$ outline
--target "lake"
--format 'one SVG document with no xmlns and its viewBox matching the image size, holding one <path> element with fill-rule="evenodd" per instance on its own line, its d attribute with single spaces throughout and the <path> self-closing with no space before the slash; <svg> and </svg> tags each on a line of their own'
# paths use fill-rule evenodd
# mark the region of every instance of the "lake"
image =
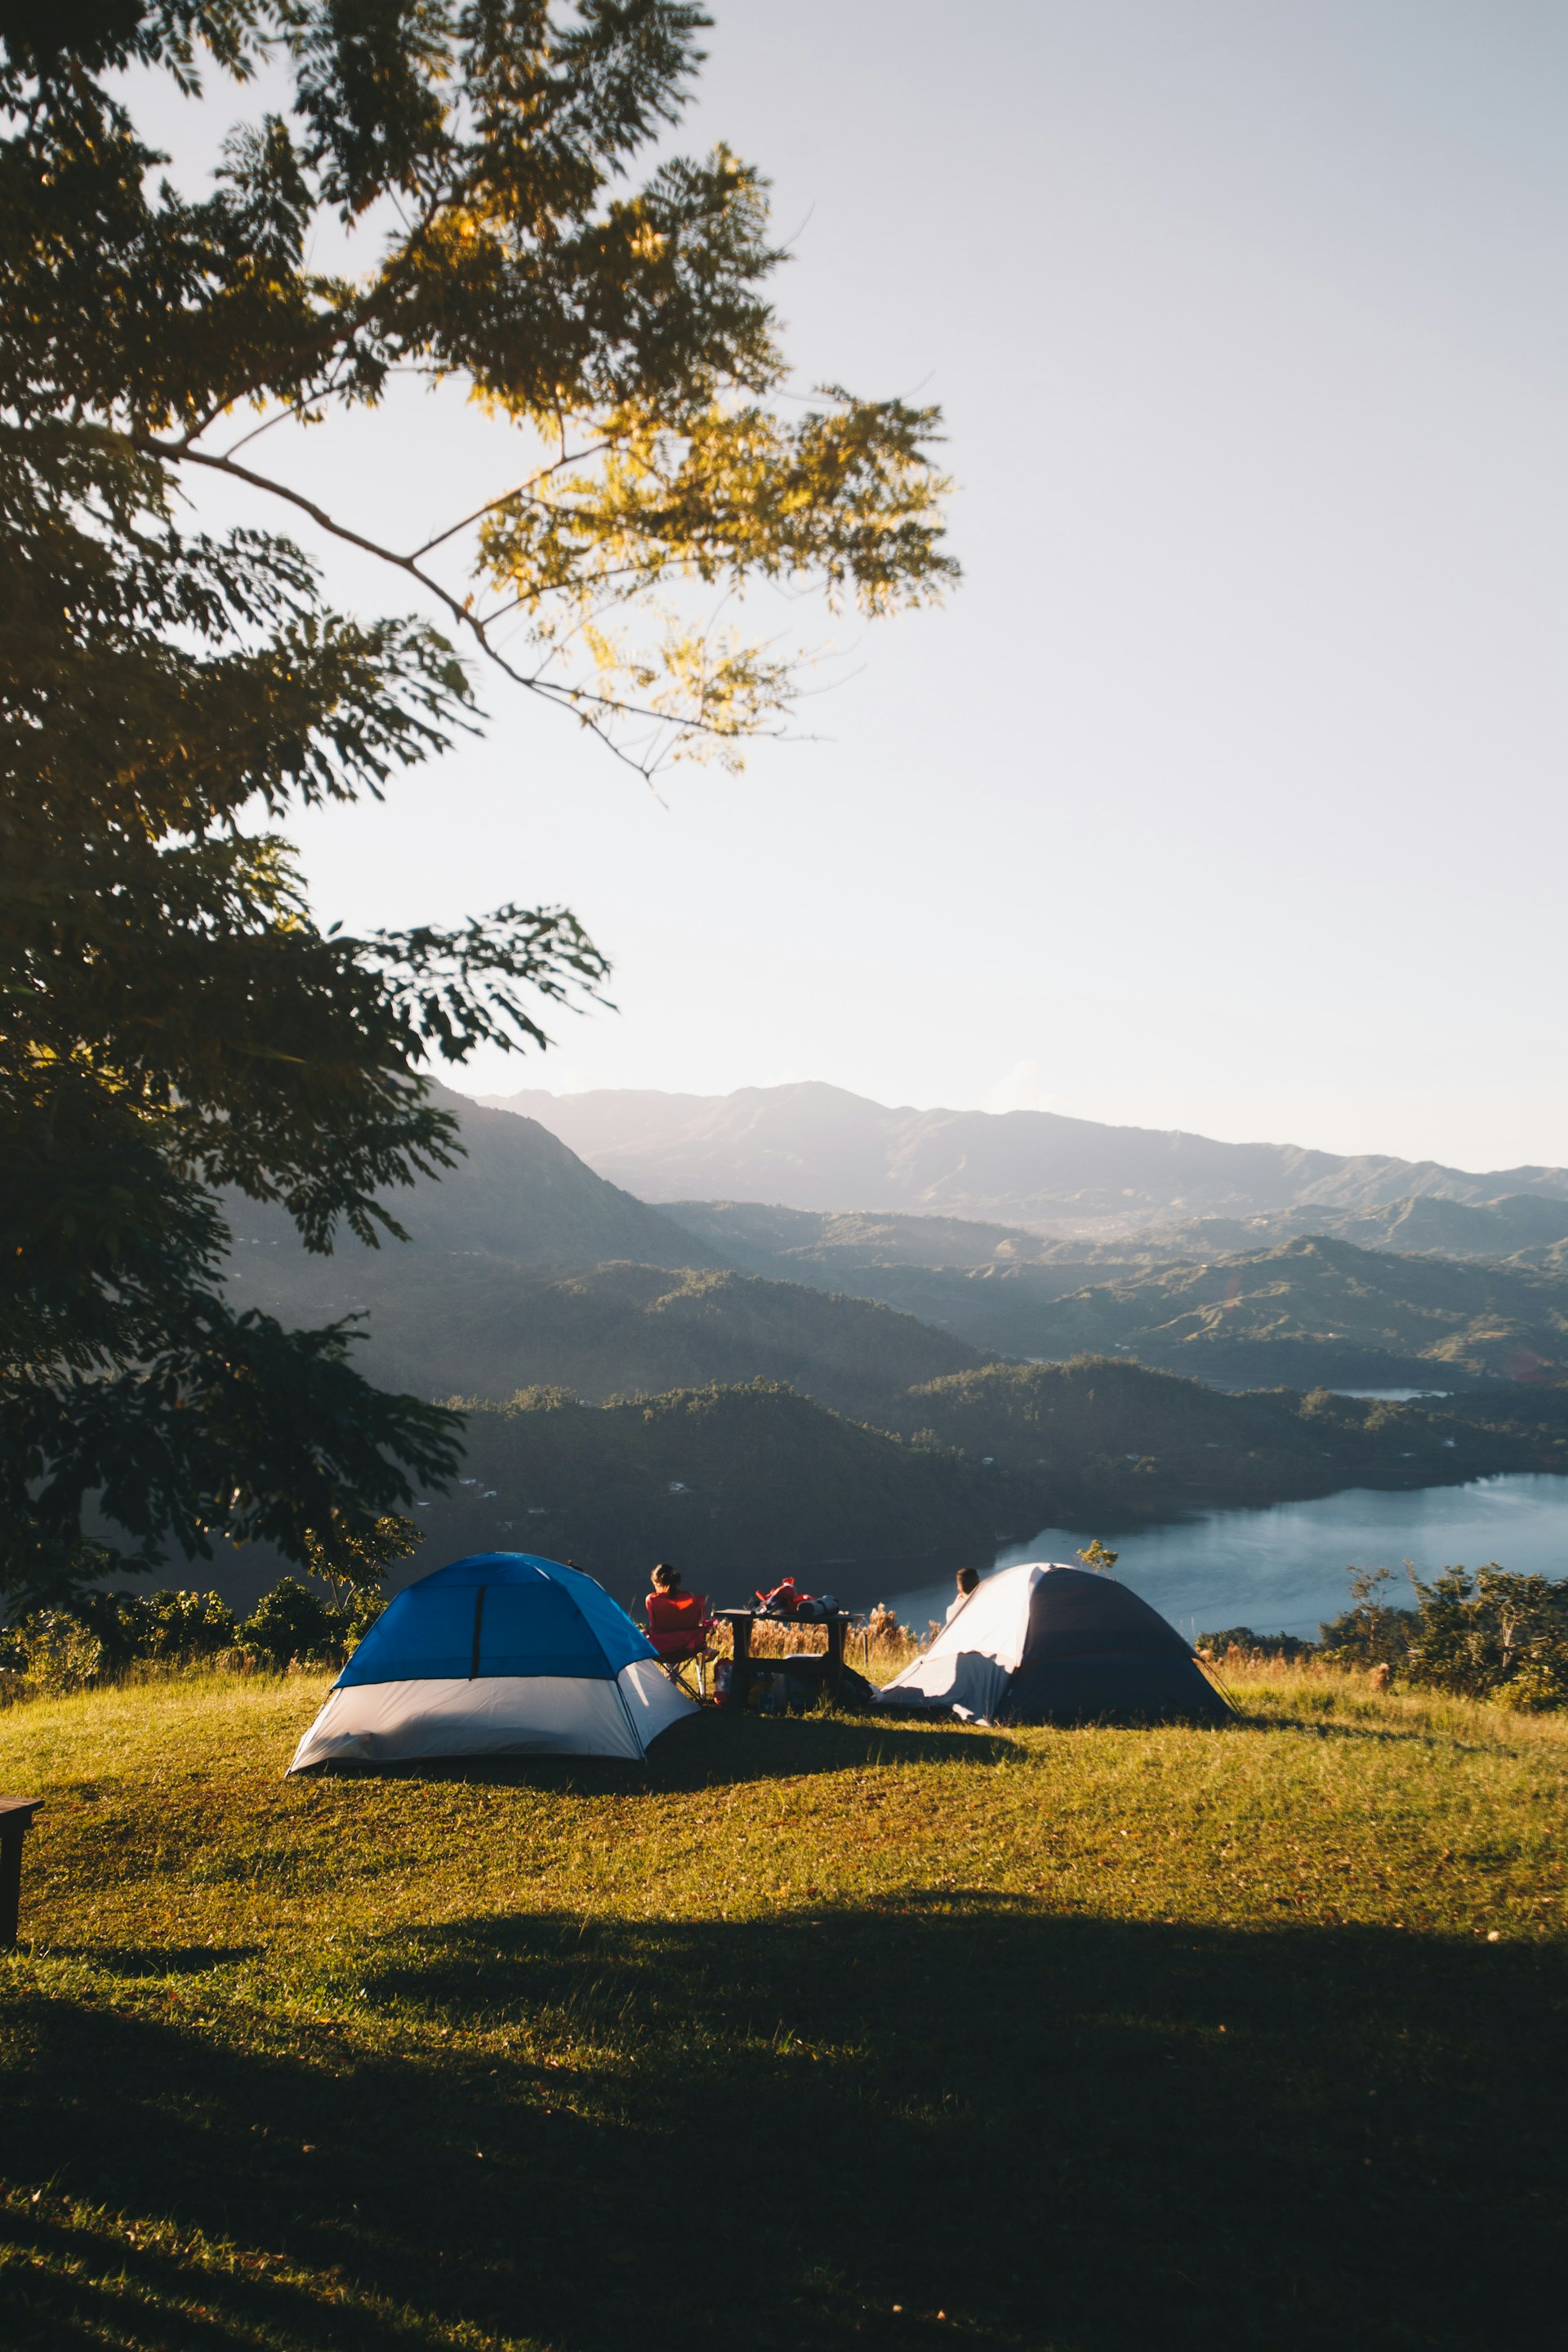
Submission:
<svg viewBox="0 0 1568 2352">
<path fill-rule="evenodd" d="M 1347 1602 L 1346 1566 L 1392 1568 L 1401 1587 L 1388 1597 L 1405 1606 L 1409 1593 L 1401 1568 L 1407 1558 L 1426 1579 L 1449 1565 L 1496 1562 L 1514 1571 L 1568 1577 L 1568 1479 L 1542 1474 L 1508 1474 L 1462 1486 L 1401 1491 L 1350 1489 L 1324 1497 L 1256 1509 L 1217 1510 L 1184 1523 L 1120 1531 L 1109 1525 L 1096 1531 L 1120 1556 L 1116 1572 L 1188 1635 L 1247 1623 L 1258 1631 L 1315 1637 L 1321 1622 L 1338 1613 Z M 1029 1541 L 998 1551 L 993 1570 L 1032 1559 L 1072 1562 L 1089 1535 L 1048 1528 Z M 928 1619 L 942 1615 L 954 1591 L 951 1580 L 888 1595 L 900 1618 L 922 1632 Z"/>
</svg>

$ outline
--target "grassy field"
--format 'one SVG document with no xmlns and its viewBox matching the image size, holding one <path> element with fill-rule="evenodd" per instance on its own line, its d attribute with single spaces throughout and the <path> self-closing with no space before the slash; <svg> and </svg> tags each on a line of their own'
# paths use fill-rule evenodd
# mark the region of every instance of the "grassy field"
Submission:
<svg viewBox="0 0 1568 2352">
<path fill-rule="evenodd" d="M 0 2337 L 7 2346 L 410 2352 L 410 2347 L 836 2347 L 884 2344 L 1120 2352 L 1148 2347 L 1498 2347 L 1546 2332 L 1561 2302 L 1564 2013 L 1563 1825 L 1568 1720 L 1375 1695 L 1349 1682 L 1281 1673 L 1248 1683 L 1232 1731 L 999 1731 L 839 1719 L 701 1718 L 668 1735 L 647 1768 L 511 1764 L 283 1780 L 282 1766 L 325 1686 L 318 1678 L 178 1680 L 16 1706 L 0 1715 L 0 1788 L 48 1800 L 27 1853 L 23 1947 L 0 1961 L 5 2199 Z"/>
</svg>

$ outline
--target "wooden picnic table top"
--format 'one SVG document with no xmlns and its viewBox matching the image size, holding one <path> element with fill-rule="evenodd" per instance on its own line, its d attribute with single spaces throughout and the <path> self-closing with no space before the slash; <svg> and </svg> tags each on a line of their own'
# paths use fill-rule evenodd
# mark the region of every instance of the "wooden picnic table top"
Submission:
<svg viewBox="0 0 1568 2352">
<path fill-rule="evenodd" d="M 716 1619 L 732 1620 L 744 1618 L 754 1622 L 793 1626 L 808 1626 L 812 1624 L 824 1624 L 837 1619 L 851 1621 L 857 1612 L 849 1610 L 837 1608 L 817 1616 L 784 1617 L 753 1605 L 714 1608 L 710 1613 Z"/>
<path fill-rule="evenodd" d="M 0 1795 L 0 1828 L 6 1826 L 19 1815 L 25 1816 L 20 1824 L 24 1829 L 29 1825 L 34 1813 L 42 1808 L 45 1801 L 39 1798 L 32 1798 Z"/>
</svg>

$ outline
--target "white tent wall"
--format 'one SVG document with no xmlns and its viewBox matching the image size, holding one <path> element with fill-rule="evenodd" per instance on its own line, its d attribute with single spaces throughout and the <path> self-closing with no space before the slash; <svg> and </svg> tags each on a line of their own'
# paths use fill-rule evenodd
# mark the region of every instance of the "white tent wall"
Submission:
<svg viewBox="0 0 1568 2352">
<path fill-rule="evenodd" d="M 618 1687 L 644 1750 L 663 1731 L 678 1719 L 697 1713 L 697 1706 L 686 1692 L 676 1685 L 661 1665 L 650 1660 L 632 1662 L 618 1676 Z"/>
<path fill-rule="evenodd" d="M 679 1717 L 695 1712 L 693 1702 L 649 1659 L 626 1665 L 616 1679 L 533 1675 L 367 1683 L 334 1689 L 300 1741 L 289 1772 L 332 1761 L 381 1762 L 476 1755 L 597 1755 L 640 1761 L 651 1741 Z"/>
<path fill-rule="evenodd" d="M 929 1650 L 884 1686 L 883 1696 L 952 1707 L 969 1717 L 990 1721 L 1023 1659 L 1034 1588 L 1051 1564 L 1026 1562 L 986 1578 L 936 1637 Z"/>
</svg>

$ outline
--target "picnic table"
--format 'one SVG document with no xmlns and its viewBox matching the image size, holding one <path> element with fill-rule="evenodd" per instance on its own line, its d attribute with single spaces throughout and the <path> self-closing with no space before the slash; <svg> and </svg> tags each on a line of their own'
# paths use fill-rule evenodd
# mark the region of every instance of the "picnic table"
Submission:
<svg viewBox="0 0 1568 2352">
<path fill-rule="evenodd" d="M 742 1710 L 748 1703 L 752 1675 L 783 1670 L 788 1662 L 784 1657 L 752 1658 L 751 1648 L 752 1627 L 759 1623 L 794 1629 L 821 1624 L 827 1634 L 824 1675 L 826 1686 L 836 1699 L 841 1689 L 847 1633 L 853 1618 L 853 1612 L 836 1610 L 816 1618 L 785 1619 L 753 1607 L 720 1608 L 711 1612 L 714 1621 L 730 1624 L 732 1643 L 729 1706 Z"/>
<path fill-rule="evenodd" d="M 0 1948 L 10 1948 L 17 1942 L 22 1849 L 25 1836 L 43 1801 L 39 1799 L 0 1796 Z"/>
</svg>

